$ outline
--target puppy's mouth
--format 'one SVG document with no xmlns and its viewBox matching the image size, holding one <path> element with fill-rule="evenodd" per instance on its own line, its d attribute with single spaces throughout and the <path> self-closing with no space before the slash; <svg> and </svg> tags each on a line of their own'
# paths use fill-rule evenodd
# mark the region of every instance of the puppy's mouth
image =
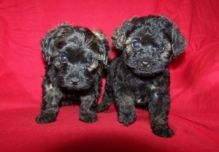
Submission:
<svg viewBox="0 0 219 152">
<path fill-rule="evenodd" d="M 160 73 L 163 71 L 165 70 L 163 68 L 159 68 L 159 69 L 151 67 L 150 69 L 150 67 L 146 68 L 132 67 L 128 66 L 129 69 L 136 75 L 142 77 L 152 76 Z"/>
<path fill-rule="evenodd" d="M 152 76 L 162 72 L 164 70 L 158 70 L 154 71 L 156 70 L 152 71 L 145 71 L 137 70 L 133 70 L 133 74 L 134 73 L 139 76 L 143 77 Z"/>
<path fill-rule="evenodd" d="M 66 84 L 61 85 L 63 89 L 64 87 L 65 89 L 74 91 L 75 90 L 76 91 L 87 90 L 91 88 L 93 86 L 89 85 L 75 84 L 68 83 Z"/>
</svg>

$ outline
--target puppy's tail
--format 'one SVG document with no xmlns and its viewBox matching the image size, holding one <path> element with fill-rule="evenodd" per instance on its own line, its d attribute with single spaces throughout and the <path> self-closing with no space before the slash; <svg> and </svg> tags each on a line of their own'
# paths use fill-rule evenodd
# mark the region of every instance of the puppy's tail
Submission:
<svg viewBox="0 0 219 152">
<path fill-rule="evenodd" d="M 106 83 L 106 88 L 104 93 L 102 102 L 97 106 L 97 112 L 102 112 L 108 110 L 113 101 L 113 92 L 111 87 L 107 84 Z"/>
</svg>

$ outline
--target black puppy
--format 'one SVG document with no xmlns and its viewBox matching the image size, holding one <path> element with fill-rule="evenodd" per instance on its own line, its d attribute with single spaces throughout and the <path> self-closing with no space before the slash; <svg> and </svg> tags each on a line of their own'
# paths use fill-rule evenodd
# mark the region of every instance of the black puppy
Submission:
<svg viewBox="0 0 219 152">
<path fill-rule="evenodd" d="M 63 24 L 52 30 L 48 33 L 46 35 L 42 41 L 41 44 L 46 66 L 46 72 L 43 83 L 43 101 L 40 115 L 36 119 L 37 123 L 48 123 L 56 120 L 57 115 L 60 105 L 67 105 L 72 103 L 72 100 L 76 101 L 79 100 L 81 101 L 80 106 L 80 120 L 87 122 L 92 122 L 96 121 L 96 114 L 94 108 L 96 104 L 98 96 L 100 91 L 101 79 L 104 69 L 107 65 L 107 55 L 109 47 L 104 35 L 100 32 L 96 31 L 91 31 L 87 28 Z"/>
<path fill-rule="evenodd" d="M 120 56 L 112 62 L 110 67 L 103 101 L 98 107 L 98 111 L 102 111 L 107 109 L 114 99 L 118 108 L 119 120 L 122 124 L 128 125 L 134 122 L 136 118 L 135 105 L 140 105 L 149 110 L 151 125 L 153 131 L 156 135 L 168 137 L 173 136 L 173 131 L 169 128 L 168 121 L 168 113 L 170 104 L 169 85 L 169 74 L 168 65 L 171 61 L 182 53 L 185 46 L 185 42 L 184 38 L 177 27 L 168 19 L 166 17 L 149 15 L 145 17 L 134 18 L 125 22 L 122 26 L 116 29 L 112 37 L 113 44 L 117 50 L 122 51 Z"/>
</svg>

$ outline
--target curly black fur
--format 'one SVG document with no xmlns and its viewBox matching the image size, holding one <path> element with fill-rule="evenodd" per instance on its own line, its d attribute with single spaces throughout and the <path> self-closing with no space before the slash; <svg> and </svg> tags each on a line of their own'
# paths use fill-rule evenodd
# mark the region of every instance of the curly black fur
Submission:
<svg viewBox="0 0 219 152">
<path fill-rule="evenodd" d="M 37 123 L 48 123 L 56 120 L 59 108 L 62 105 L 68 105 L 72 103 L 72 100 L 76 101 L 80 100 L 80 120 L 87 122 L 92 122 L 96 121 L 96 113 L 94 109 L 100 92 L 101 80 L 104 69 L 107 65 L 107 55 L 109 48 L 108 44 L 104 36 L 101 32 L 97 31 L 91 31 L 88 29 L 83 27 L 73 26 L 67 24 L 63 24 L 52 30 L 48 33 L 46 35 L 42 41 L 41 44 L 46 66 L 46 72 L 43 83 L 43 100 L 40 115 L 36 119 Z"/>
<path fill-rule="evenodd" d="M 124 124 L 128 125 L 134 122 L 136 118 L 135 107 L 137 104 L 149 111 L 151 126 L 154 133 L 159 136 L 169 137 L 173 135 L 173 131 L 169 128 L 168 121 L 168 113 L 170 104 L 169 85 L 169 74 L 168 65 L 171 61 L 182 53 L 185 46 L 185 42 L 184 38 L 177 27 L 168 19 L 165 17 L 151 15 L 144 17 L 134 18 L 125 22 L 122 26 L 116 29 L 112 36 L 113 44 L 117 50 L 121 51 L 121 55 L 111 63 L 107 80 L 106 89 L 104 94 L 103 101 L 98 107 L 98 111 L 103 111 L 109 108 L 112 101 L 115 100 L 118 109 L 119 121 Z"/>
</svg>

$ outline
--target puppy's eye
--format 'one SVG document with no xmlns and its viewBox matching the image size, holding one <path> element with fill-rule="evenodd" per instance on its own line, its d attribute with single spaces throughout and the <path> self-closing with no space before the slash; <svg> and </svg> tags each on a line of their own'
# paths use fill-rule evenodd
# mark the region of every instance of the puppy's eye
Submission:
<svg viewBox="0 0 219 152">
<path fill-rule="evenodd" d="M 61 54 L 60 59 L 60 60 L 62 63 L 66 63 L 68 60 L 67 56 L 65 54 Z"/>
<path fill-rule="evenodd" d="M 163 51 L 165 50 L 165 44 L 163 42 L 160 46 L 160 50 Z"/>
<path fill-rule="evenodd" d="M 95 60 L 94 59 L 92 55 L 93 54 L 88 54 L 87 59 L 88 62 L 91 63 Z"/>
<path fill-rule="evenodd" d="M 66 43 L 63 41 L 60 40 L 56 42 L 55 45 L 58 49 L 61 49 Z"/>
<path fill-rule="evenodd" d="M 140 41 L 141 40 L 135 39 L 132 43 L 132 47 L 136 49 L 139 49 L 142 45 Z"/>
</svg>

